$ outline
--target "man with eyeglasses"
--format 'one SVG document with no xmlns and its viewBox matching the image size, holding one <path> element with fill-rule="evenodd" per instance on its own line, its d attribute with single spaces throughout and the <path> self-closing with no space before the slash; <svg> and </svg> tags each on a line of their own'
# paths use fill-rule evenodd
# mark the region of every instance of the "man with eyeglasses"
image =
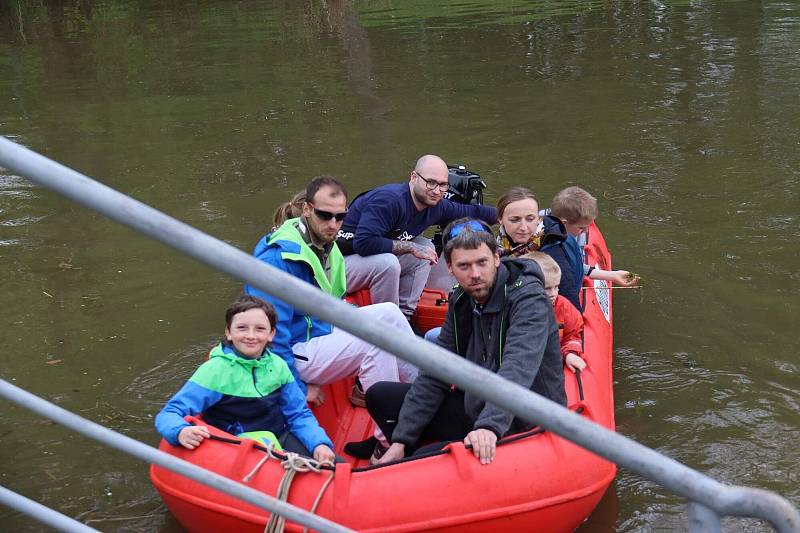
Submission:
<svg viewBox="0 0 800 533">
<path fill-rule="evenodd" d="M 366 342 L 250 285 L 245 285 L 244 293 L 262 298 L 274 305 L 278 318 L 276 330 L 270 349 L 286 361 L 300 387 L 306 394 L 309 402 L 319 404 L 324 400 L 320 391 L 320 386 L 348 377 L 357 376 L 364 390 L 382 380 L 410 382 L 416 377 L 417 368 Z M 345 268 L 344 260 L 334 240 L 346 214 L 347 194 L 342 184 L 332 176 L 320 176 L 313 179 L 307 188 L 301 216 L 287 220 L 275 230 L 261 239 L 256 246 L 254 254 L 257 258 L 306 282 L 337 298 L 342 298 L 346 291 Z M 385 322 L 402 334 L 413 335 L 413 331 L 397 307 L 388 302 L 359 308 L 364 320 Z M 363 405 L 363 394 L 353 402 Z M 382 435 L 378 429 L 375 436 L 380 439 Z"/>
<path fill-rule="evenodd" d="M 399 306 L 410 321 L 433 266 L 438 260 L 432 242 L 421 234 L 432 225 L 443 225 L 462 217 L 471 217 L 493 224 L 497 221 L 495 207 L 462 204 L 445 199 L 448 188 L 448 168 L 443 159 L 434 155 L 424 155 L 417 162 L 406 183 L 380 186 L 358 196 L 352 203 L 337 238 L 337 242 L 345 257 L 348 291 L 353 292 L 369 287 L 372 302 L 391 302 Z"/>
<path fill-rule="evenodd" d="M 544 289 L 544 276 L 536 263 L 530 260 L 513 258 L 501 261 L 494 236 L 488 226 L 476 220 L 462 219 L 450 224 L 444 231 L 444 256 L 449 269 L 459 283 L 453 293 L 442 330 L 438 338 L 439 345 L 480 366 L 562 405 L 566 405 L 563 365 L 559 345 L 558 329 L 550 301 Z M 396 460 L 415 452 L 431 451 L 451 441 L 464 441 L 483 465 L 491 463 L 495 457 L 497 440 L 508 435 L 528 430 L 532 425 L 468 392 L 462 391 L 437 378 L 422 372 L 413 384 L 377 383 L 365 394 L 368 411 L 392 444 L 388 447 L 370 440 L 348 444 L 345 449 L 364 452 L 373 445 L 372 463 L 381 463 Z M 438 443 L 419 450 L 420 444 L 432 440 Z"/>
</svg>

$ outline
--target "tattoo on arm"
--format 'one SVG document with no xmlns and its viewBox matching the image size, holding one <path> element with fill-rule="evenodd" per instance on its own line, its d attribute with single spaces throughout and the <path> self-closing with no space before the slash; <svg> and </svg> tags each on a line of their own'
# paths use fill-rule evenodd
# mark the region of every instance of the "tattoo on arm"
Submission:
<svg viewBox="0 0 800 533">
<path fill-rule="evenodd" d="M 395 255 L 400 255 L 408 253 L 412 253 L 413 251 L 418 249 L 420 246 L 413 242 L 409 241 L 403 241 L 395 240 L 392 244 L 392 253 Z"/>
</svg>

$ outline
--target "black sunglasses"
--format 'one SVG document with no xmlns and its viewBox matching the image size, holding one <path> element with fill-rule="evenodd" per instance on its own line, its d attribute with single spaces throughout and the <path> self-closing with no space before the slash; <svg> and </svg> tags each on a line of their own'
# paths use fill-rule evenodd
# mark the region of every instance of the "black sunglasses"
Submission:
<svg viewBox="0 0 800 533">
<path fill-rule="evenodd" d="M 313 212 L 320 220 L 325 221 L 329 221 L 334 218 L 338 223 L 344 220 L 348 212 L 346 211 L 338 213 L 333 213 L 326 211 L 313 207 Z"/>
</svg>

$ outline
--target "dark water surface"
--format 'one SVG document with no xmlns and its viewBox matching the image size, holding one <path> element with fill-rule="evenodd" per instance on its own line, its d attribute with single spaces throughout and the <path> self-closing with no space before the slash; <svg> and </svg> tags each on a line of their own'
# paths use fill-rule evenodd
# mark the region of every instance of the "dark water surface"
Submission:
<svg viewBox="0 0 800 533">
<path fill-rule="evenodd" d="M 273 2 L 16 0 L 0 3 L 0 133 L 248 251 L 268 226 L 272 209 L 319 173 L 334 173 L 354 191 L 404 179 L 417 156 L 430 151 L 481 173 L 489 185 L 489 202 L 510 185 L 528 184 L 545 200 L 567 184 L 580 184 L 600 198 L 600 220 L 618 266 L 640 272 L 646 288 L 616 293 L 616 397 L 618 430 L 720 480 L 775 490 L 800 505 L 800 367 L 796 329 L 800 315 L 800 229 L 800 5 L 793 2 L 644 2 L 452 1 L 448 2 L 340 1 Z M 222 312 L 240 284 L 14 176 L 0 173 L 0 267 L 4 281 L 0 304 L 0 376 L 135 439 L 157 444 L 151 417 L 186 378 L 222 329 Z M 177 530 L 148 479 L 146 466 L 5 403 L 0 411 L 0 483 L 105 531 Z M 686 528 L 684 502 L 639 476 L 623 471 L 584 531 L 662 531 Z M 0 508 L 1 530 L 35 531 L 40 525 Z M 768 529 L 756 521 L 729 521 L 726 529 L 756 531 Z"/>
</svg>

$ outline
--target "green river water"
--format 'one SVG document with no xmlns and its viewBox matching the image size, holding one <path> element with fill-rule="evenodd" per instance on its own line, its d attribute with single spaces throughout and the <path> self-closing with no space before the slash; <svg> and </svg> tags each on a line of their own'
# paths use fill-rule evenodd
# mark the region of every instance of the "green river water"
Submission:
<svg viewBox="0 0 800 533">
<path fill-rule="evenodd" d="M 774 490 L 800 505 L 800 344 L 793 333 L 800 317 L 800 229 L 800 3 L 769 0 L 726 2 L 674 1 L 349 1 L 0 0 L 0 133 L 249 252 L 268 226 L 273 208 L 322 172 L 339 176 L 354 193 L 379 184 L 405 180 L 417 156 L 431 151 L 480 173 L 488 184 L 487 200 L 493 203 L 504 188 L 521 183 L 533 188 L 545 202 L 564 185 L 579 184 L 599 197 L 601 225 L 618 266 L 642 274 L 644 288 L 615 293 L 615 394 L 618 431 L 724 482 Z M 190 373 L 221 331 L 223 310 L 241 284 L 0 169 L 1 376 L 64 407 L 146 443 L 158 443 L 151 418 Z M 105 531 L 179 531 L 149 481 L 147 466 L 4 402 L 0 411 L 0 484 Z M 622 471 L 583 531 L 665 531 L 686 529 L 685 502 L 638 475 Z M 1 507 L 0 530 L 39 531 L 40 524 Z M 768 531 L 756 520 L 725 520 L 726 531 Z"/>
</svg>

